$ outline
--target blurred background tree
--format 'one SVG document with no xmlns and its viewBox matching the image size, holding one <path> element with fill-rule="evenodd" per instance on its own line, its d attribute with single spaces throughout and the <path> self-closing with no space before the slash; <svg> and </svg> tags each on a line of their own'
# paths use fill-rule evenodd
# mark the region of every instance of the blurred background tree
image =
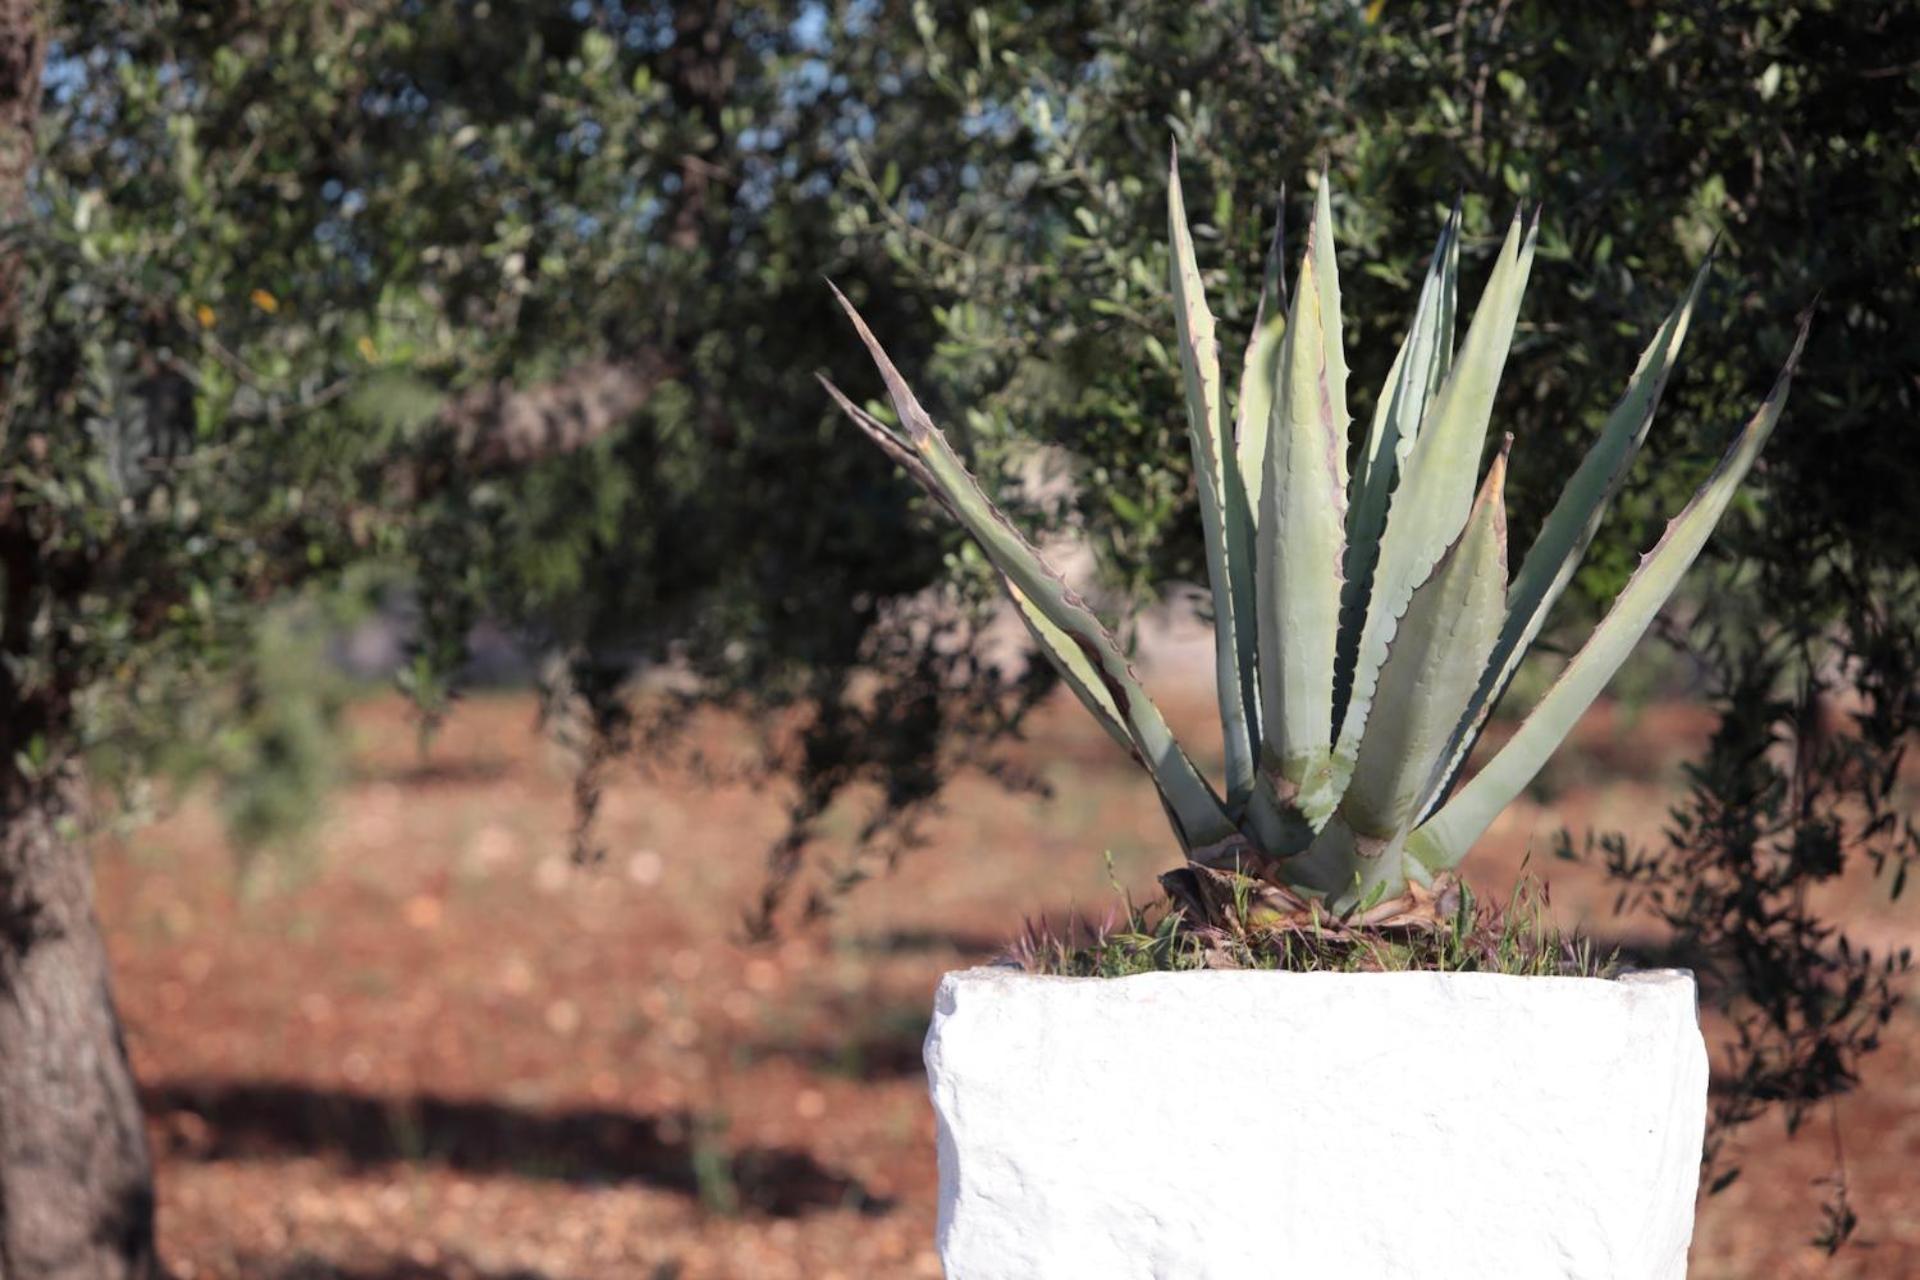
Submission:
<svg viewBox="0 0 1920 1280">
<path fill-rule="evenodd" d="M 0 1026 L 0 1259 L 73 1256 L 73 1275 L 141 1275 L 151 1267 L 149 1176 L 86 896 L 84 779 L 138 780 L 195 724 L 228 732 L 192 762 L 269 779 L 232 810 L 261 832 L 311 808 L 332 692 L 274 676 L 290 616 L 398 583 L 421 615 L 403 681 L 431 715 L 458 686 L 475 624 L 504 624 L 536 659 L 556 727 L 581 749 L 582 853 L 605 760 L 666 750 L 695 708 L 727 705 L 766 725 L 763 768 L 791 778 L 791 824 L 754 917 L 769 921 L 798 884 L 817 909 L 864 866 L 807 867 L 816 821 L 855 782 L 878 786 L 863 836 L 897 849 L 955 767 L 980 763 L 1051 683 L 981 645 L 988 604 L 972 554 L 832 418 L 812 374 L 870 385 L 819 279 L 840 281 L 925 386 L 993 485 L 1014 486 L 1038 444 L 1063 445 L 1074 477 L 1057 515 L 1096 546 L 1116 591 L 1151 595 L 1199 574 L 1166 308 L 1162 176 L 1168 135 L 1179 137 L 1216 311 L 1244 326 L 1279 185 L 1330 166 L 1346 267 L 1356 414 L 1380 379 L 1422 253 L 1456 191 L 1482 250 L 1514 202 L 1544 200 L 1547 232 L 1500 413 L 1517 436 L 1514 517 L 1523 534 L 1630 368 L 1642 340 L 1718 234 L 1723 264 L 1644 467 L 1582 578 L 1588 609 L 1604 601 L 1780 362 L 1793 313 L 1826 290 L 1792 415 L 1770 451 L 1767 482 L 1720 537 L 1721 576 L 1676 636 L 1733 713 L 1694 801 L 1704 816 L 1664 850 L 1619 850 L 1622 874 L 1664 896 L 1679 934 L 1751 1001 L 1760 1092 L 1800 1105 L 1846 1084 L 1886 993 L 1805 914 L 1803 887 L 1861 853 L 1903 866 L 1915 833 L 1885 797 L 1917 714 L 1913 398 L 1917 226 L 1915 16 L 1812 1 L 1605 6 L 1284 1 L 1239 7 L 1110 0 L 1070 7 L 864 0 L 828 4 L 314 0 L 39 7 L 6 0 L 0 42 L 7 51 L 5 434 L 0 455 L 6 905 L 0 1021 L 59 1013 L 63 1033 L 26 1039 Z M 636 700 L 633 679 L 671 674 Z"/>
<path fill-rule="evenodd" d="M 821 273 L 858 281 L 885 262 L 837 228 L 833 212 L 849 138 L 888 138 L 864 103 L 884 72 L 886 27 L 844 44 L 778 5 L 627 6 L 277 2 L 241 5 L 7 6 L 0 34 L 17 35 L 7 258 L 10 290 L 0 555 L 4 570 L 6 992 L 0 1003 L 0 1257 L 26 1274 L 139 1275 L 152 1271 L 150 1174 L 89 900 L 83 817 L 87 775 L 136 779 L 210 717 L 254 736 L 210 744 L 198 762 L 312 773 L 329 700 L 264 670 L 293 597 L 340 590 L 361 565 L 416 583 L 424 620 L 405 683 L 431 709 L 460 671 L 469 624 L 495 617 L 519 628 L 600 737 L 624 724 L 616 685 L 645 660 L 672 657 L 711 698 L 808 699 L 824 737 L 886 763 L 899 795 L 928 787 L 937 734 L 928 678 L 968 657 L 887 611 L 944 578 L 941 542 L 920 535 L 883 464 L 839 443 L 811 377 L 816 366 L 858 367 L 831 327 Z M 243 829 L 312 809 L 296 777 L 233 810 Z M 849 701 L 855 668 L 900 673 L 900 693 Z M 840 780 L 865 766 L 845 747 L 806 748 Z M 939 680 L 993 717 L 993 682 Z M 897 753 L 859 728 L 868 719 L 911 743 Z M 889 316 L 932 345 L 932 323 Z M 287 714 L 290 691 L 310 699 L 310 714 Z M 282 714 L 247 720 L 265 699 Z"/>
</svg>

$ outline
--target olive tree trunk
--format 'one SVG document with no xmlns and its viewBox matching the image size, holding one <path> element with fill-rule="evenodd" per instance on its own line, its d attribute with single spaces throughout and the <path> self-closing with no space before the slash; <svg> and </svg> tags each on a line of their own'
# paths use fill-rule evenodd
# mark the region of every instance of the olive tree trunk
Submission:
<svg viewBox="0 0 1920 1280">
<path fill-rule="evenodd" d="M 16 665 L 35 647 L 32 626 L 49 559 L 9 485 L 0 486 L 0 1280 L 148 1280 L 159 1273 L 154 1253 L 152 1175 L 138 1100 L 110 991 L 107 957 L 93 907 L 92 869 L 82 837 L 83 778 L 71 764 L 29 778 L 15 762 L 27 741 L 60 744 L 70 737 L 71 701 L 58 681 L 26 688 Z M 28 193 L 35 157 L 47 23 L 39 0 L 0 0 L 0 225 L 33 216 Z M 29 265 L 11 252 L 0 254 L 0 384 L 12 375 L 22 327 L 21 284 Z"/>
<path fill-rule="evenodd" d="M 72 772 L 27 788 L 0 813 L 0 1053 L 0 1280 L 145 1280 L 158 1274 L 154 1251 L 152 1174 L 139 1102 L 111 994 L 107 957 L 93 907 L 91 863 L 79 836 L 80 778 Z"/>
</svg>

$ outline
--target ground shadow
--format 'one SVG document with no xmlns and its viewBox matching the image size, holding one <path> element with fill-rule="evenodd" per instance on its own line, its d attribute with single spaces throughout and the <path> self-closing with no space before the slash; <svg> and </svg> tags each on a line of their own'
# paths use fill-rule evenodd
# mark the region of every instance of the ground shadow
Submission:
<svg viewBox="0 0 1920 1280">
<path fill-rule="evenodd" d="M 408 764 L 382 764 L 376 767 L 361 767 L 351 770 L 351 781 L 358 785 L 387 784 L 403 788 L 418 788 L 451 785 L 482 785 L 499 781 L 514 773 L 515 761 L 504 757 L 464 758 L 447 758 L 427 757 Z"/>
<path fill-rule="evenodd" d="M 828 1040 L 774 1043 L 755 1050 L 755 1057 L 782 1058 L 802 1064 L 812 1070 L 867 1082 L 899 1079 L 924 1074 L 922 1050 L 929 1022 L 923 1013 L 914 1025 Z"/>
<path fill-rule="evenodd" d="M 921 928 L 889 930 L 847 938 L 842 945 L 857 952 L 886 956 L 950 952 L 984 959 L 1005 950 L 1009 939 L 1001 936 L 954 930 Z"/>
<path fill-rule="evenodd" d="M 266 1280 L 549 1280 L 547 1273 L 527 1268 L 489 1270 L 458 1257 L 428 1264 L 402 1258 L 383 1261 L 369 1265 L 348 1265 L 305 1254 L 288 1261 L 275 1262 L 263 1259 L 246 1259 L 246 1274 Z"/>
<path fill-rule="evenodd" d="M 871 1083 L 923 1075 L 922 1048 L 929 1030 L 930 1012 L 927 1001 L 849 1001 L 829 999 L 817 1012 L 819 1020 L 835 1029 L 827 1034 L 801 1030 L 775 1031 L 748 1048 L 748 1061 L 775 1059 L 797 1063 L 815 1072 Z"/>
<path fill-rule="evenodd" d="M 143 1106 L 160 1124 L 170 1155 L 190 1159 L 242 1159 L 292 1155 L 326 1156 L 356 1166 L 430 1162 L 463 1171 L 590 1184 L 637 1182 L 740 1209 L 785 1218 L 842 1207 L 877 1214 L 892 1207 L 852 1178 L 829 1168 L 798 1148 L 728 1147 L 703 1139 L 695 1118 L 682 1114 L 647 1116 L 599 1108 L 533 1110 L 486 1100 L 460 1100 L 425 1094 L 391 1097 L 278 1082 L 193 1080 L 165 1082 L 143 1090 Z"/>
<path fill-rule="evenodd" d="M 1696 947 L 1689 947 L 1672 938 L 1655 936 L 1650 933 L 1631 929 L 1614 933 L 1588 927 L 1581 930 L 1578 935 L 1589 942 L 1598 955 L 1614 957 L 1618 968 L 1638 970 L 1672 968 L 1697 969 L 1711 960 Z"/>
</svg>

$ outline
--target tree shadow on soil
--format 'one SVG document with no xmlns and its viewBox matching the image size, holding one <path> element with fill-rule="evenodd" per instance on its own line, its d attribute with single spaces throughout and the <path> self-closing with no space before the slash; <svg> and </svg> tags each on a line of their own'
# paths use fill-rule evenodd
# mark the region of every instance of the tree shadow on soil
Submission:
<svg viewBox="0 0 1920 1280">
<path fill-rule="evenodd" d="M 882 956 L 918 955 L 951 952 L 964 957 L 984 959 L 1005 950 L 1010 939 L 982 932 L 924 928 L 901 928 L 850 937 L 843 945 L 857 952 Z"/>
<path fill-rule="evenodd" d="M 924 1075 L 922 1048 L 929 1022 L 923 1013 L 914 1025 L 828 1040 L 771 1043 L 754 1050 L 754 1057 L 781 1058 L 799 1063 L 811 1070 L 869 1083 Z"/>
<path fill-rule="evenodd" d="M 369 1265 L 342 1265 L 309 1255 L 303 1255 L 291 1261 L 277 1264 L 257 1259 L 244 1259 L 248 1268 L 244 1274 L 266 1280 L 549 1280 L 549 1273 L 528 1268 L 512 1268 L 502 1271 L 485 1269 L 461 1258 L 452 1258 L 439 1263 L 423 1264 L 407 1259 L 393 1259 Z M 683 1270 L 681 1264 L 671 1261 L 658 1264 L 648 1272 L 636 1273 L 634 1280 L 679 1280 Z"/>
<path fill-rule="evenodd" d="M 683 1113 L 655 1117 L 597 1108 L 534 1110 L 483 1100 L 457 1100 L 425 1094 L 391 1097 L 270 1081 L 172 1081 L 143 1089 L 143 1107 L 159 1124 L 167 1152 L 177 1158 L 211 1160 L 300 1155 L 327 1156 L 357 1167 L 429 1162 L 460 1171 L 587 1184 L 634 1182 L 711 1201 L 717 1193 L 740 1210 L 782 1218 L 847 1207 L 870 1215 L 886 1212 L 892 1203 L 874 1195 L 856 1180 L 821 1164 L 803 1150 L 749 1146 L 732 1150 L 700 1137 L 696 1119 Z"/>
<path fill-rule="evenodd" d="M 406 789 L 446 786 L 476 786 L 498 782 L 515 773 L 515 761 L 505 757 L 486 757 L 475 759 L 451 758 L 428 758 L 406 764 L 354 768 L 350 774 L 351 781 L 359 785 L 386 784 Z"/>
<path fill-rule="evenodd" d="M 813 1071 L 865 1082 L 889 1081 L 924 1075 L 922 1048 L 930 1027 L 930 1004 L 919 1000 L 869 1003 L 828 999 L 818 1012 L 818 1019 L 836 1029 L 825 1034 L 774 1030 L 748 1049 L 749 1061 L 775 1059 L 793 1062 Z"/>
<path fill-rule="evenodd" d="M 392 1259 L 369 1265 L 343 1265 L 309 1255 L 303 1255 L 290 1261 L 277 1263 L 261 1259 L 249 1259 L 247 1274 L 267 1280 L 549 1280 L 545 1272 L 524 1268 L 510 1268 L 503 1271 L 485 1269 L 458 1257 L 431 1264 L 424 1264 L 407 1259 Z"/>
</svg>

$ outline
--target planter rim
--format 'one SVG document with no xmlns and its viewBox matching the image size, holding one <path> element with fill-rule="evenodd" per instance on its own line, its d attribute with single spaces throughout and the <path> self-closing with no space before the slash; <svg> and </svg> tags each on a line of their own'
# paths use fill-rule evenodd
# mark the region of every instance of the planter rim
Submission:
<svg viewBox="0 0 1920 1280">
<path fill-rule="evenodd" d="M 1607 977 L 1571 975 L 1526 975 L 1479 971 L 1454 971 L 1427 969 L 1384 971 L 1295 971 L 1275 969 L 1214 969 L 1156 970 L 1113 977 L 1032 973 L 1011 964 L 989 964 L 945 971 L 941 983 L 960 981 L 971 983 L 1050 983 L 1109 984 L 1131 982 L 1139 979 L 1220 980 L 1383 980 L 1440 979 L 1471 984 L 1546 983 L 1651 986 L 1694 985 L 1697 977 L 1692 969 L 1677 967 L 1627 969 Z"/>
</svg>

